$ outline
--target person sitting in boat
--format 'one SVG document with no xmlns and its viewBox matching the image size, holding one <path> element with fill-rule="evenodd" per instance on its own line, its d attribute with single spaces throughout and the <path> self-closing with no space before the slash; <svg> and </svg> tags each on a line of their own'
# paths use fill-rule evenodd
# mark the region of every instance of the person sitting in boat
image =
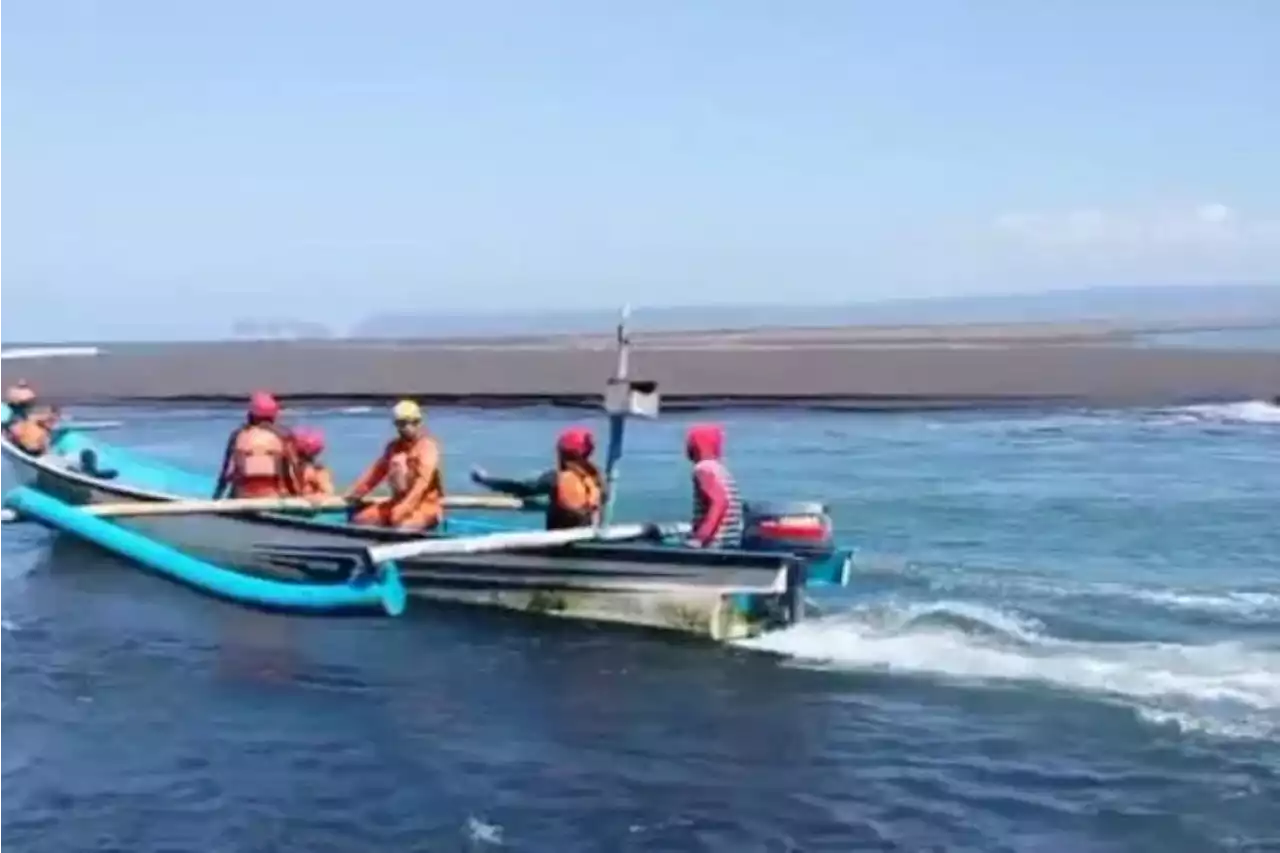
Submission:
<svg viewBox="0 0 1280 853">
<path fill-rule="evenodd" d="M 54 406 L 45 406 L 27 411 L 21 419 L 11 420 L 5 430 L 7 438 L 16 446 L 32 456 L 41 456 L 50 449 L 54 430 L 60 417 L 60 410 Z"/>
<path fill-rule="evenodd" d="M 299 494 L 292 436 L 276 422 L 281 408 L 272 394 L 257 390 L 250 398 L 246 422 L 234 430 L 228 439 L 218 480 L 213 495 L 214 500 L 221 499 L 230 488 L 232 498 L 265 498 Z"/>
<path fill-rule="evenodd" d="M 473 482 L 518 498 L 547 497 L 546 530 L 591 526 L 597 522 L 604 495 L 603 476 L 590 458 L 594 450 L 594 436 L 588 428 L 570 427 L 561 433 L 556 444 L 557 466 L 529 480 L 512 480 L 491 477 L 481 469 L 474 469 L 471 474 Z"/>
<path fill-rule="evenodd" d="M 325 439 L 323 433 L 316 429 L 300 428 L 293 431 L 293 440 L 298 459 L 298 479 L 301 495 L 305 497 L 323 497 L 335 495 L 335 489 L 330 469 L 319 458 L 325 448 Z"/>
<path fill-rule="evenodd" d="M 24 379 L 21 379 L 6 391 L 5 400 L 9 410 L 9 414 L 3 425 L 4 429 L 8 430 L 10 426 L 28 417 L 33 406 L 37 399 L 37 395 Z"/>
<path fill-rule="evenodd" d="M 442 521 L 444 492 L 440 466 L 440 454 L 438 442 L 424 430 L 422 411 L 418 404 L 410 400 L 401 400 L 393 408 L 393 419 L 397 434 L 385 447 L 383 451 L 349 491 L 346 498 L 353 503 L 351 517 L 352 523 L 419 531 L 435 528 Z M 385 480 L 389 484 L 391 496 L 360 505 L 368 494 Z"/>
<path fill-rule="evenodd" d="M 740 546 L 743 529 L 743 507 L 734 479 L 723 460 L 724 433 L 722 427 L 711 423 L 691 426 L 686 435 L 686 456 L 693 464 L 693 512 L 691 521 L 692 531 L 685 544 L 689 547 L 702 548 L 732 548 Z"/>
</svg>

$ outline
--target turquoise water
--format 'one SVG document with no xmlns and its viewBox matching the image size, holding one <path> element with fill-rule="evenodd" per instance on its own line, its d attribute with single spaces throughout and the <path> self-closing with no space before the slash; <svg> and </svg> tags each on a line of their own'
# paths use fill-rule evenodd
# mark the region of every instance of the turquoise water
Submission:
<svg viewBox="0 0 1280 853">
<path fill-rule="evenodd" d="M 727 649 L 645 634 L 423 607 L 404 620 L 284 618 L 235 610 L 23 525 L 3 529 L 4 839 L 21 850 L 760 850 L 1187 851 L 1275 849 L 1280 843 L 1280 479 L 1280 411 L 1261 402 L 1162 410 L 882 415 L 746 413 L 725 415 L 732 463 L 748 496 L 828 500 L 843 539 L 860 547 L 853 588 L 826 599 L 830 616 Z M 489 413 L 435 410 L 453 490 L 464 491 L 470 463 L 517 475 L 540 467 L 565 414 L 550 410 Z M 619 517 L 668 521 L 685 513 L 687 472 L 678 450 L 687 419 L 671 417 L 630 430 Z M 228 411 L 79 411 L 123 423 L 101 437 L 180 463 L 211 467 L 236 416 Z M 382 416 L 357 409 L 297 412 L 294 419 L 325 426 L 341 479 L 351 479 L 388 432 Z"/>
</svg>

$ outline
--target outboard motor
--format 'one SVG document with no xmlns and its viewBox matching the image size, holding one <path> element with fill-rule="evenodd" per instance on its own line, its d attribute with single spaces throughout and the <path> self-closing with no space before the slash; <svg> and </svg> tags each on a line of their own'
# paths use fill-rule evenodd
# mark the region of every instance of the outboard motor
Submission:
<svg viewBox="0 0 1280 853">
<path fill-rule="evenodd" d="M 833 555 L 836 549 L 832 523 L 826 506 L 818 502 L 751 502 L 743 505 L 744 523 L 742 545 L 746 550 L 792 553 L 808 562 L 825 560 Z"/>
</svg>

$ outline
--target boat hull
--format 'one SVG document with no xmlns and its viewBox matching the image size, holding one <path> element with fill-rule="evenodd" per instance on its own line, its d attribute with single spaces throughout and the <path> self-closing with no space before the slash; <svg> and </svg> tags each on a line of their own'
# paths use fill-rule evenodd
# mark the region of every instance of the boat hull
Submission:
<svg viewBox="0 0 1280 853">
<path fill-rule="evenodd" d="M 508 609 L 559 617 L 637 625 L 724 639 L 747 637 L 794 620 L 799 614 L 805 567 L 787 554 L 703 551 L 656 545 L 580 544 L 542 550 L 476 555 L 439 555 L 400 562 L 399 572 L 410 598 Z M 416 537 L 400 531 L 354 527 L 337 518 L 319 519 L 275 513 L 246 513 L 233 515 L 162 515 L 118 517 L 114 524 L 213 564 L 258 577 L 308 583 L 343 583 L 366 568 L 365 551 L 369 545 Z M 180 494 L 151 490 L 159 485 L 193 494 L 198 476 L 147 463 L 80 435 L 63 435 L 49 456 L 34 459 L 6 444 L 5 451 L 22 483 L 72 505 L 174 499 Z M 101 479 L 76 470 L 78 454 L 92 447 L 101 469 L 115 469 L 115 479 Z"/>
</svg>

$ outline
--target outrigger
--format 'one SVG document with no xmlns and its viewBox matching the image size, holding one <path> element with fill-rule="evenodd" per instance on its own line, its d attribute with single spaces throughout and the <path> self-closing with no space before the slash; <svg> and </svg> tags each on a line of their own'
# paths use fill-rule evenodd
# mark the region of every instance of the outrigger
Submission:
<svg viewBox="0 0 1280 853">
<path fill-rule="evenodd" d="M 808 588 L 847 585 L 853 552 L 835 545 L 826 508 L 819 503 L 747 504 L 743 548 L 727 550 L 689 549 L 682 545 L 686 524 L 612 524 L 627 420 L 658 417 L 661 401 L 656 383 L 630 378 L 626 309 L 617 327 L 617 367 L 604 392 L 603 407 L 610 420 L 606 472 L 609 498 L 599 526 L 552 531 L 498 522 L 492 511 L 538 508 L 515 499 L 496 495 L 449 496 L 443 528 L 429 535 L 351 525 L 341 498 L 318 505 L 302 500 L 200 500 L 211 491 L 213 478 L 130 453 L 71 425 L 57 430 L 48 453 L 32 457 L 5 439 L 0 445 L 22 484 L 4 498 L 12 520 L 28 520 L 76 537 L 201 591 L 251 606 L 301 612 L 373 610 L 399 615 L 409 600 L 434 600 L 534 612 L 558 617 L 639 625 L 728 640 L 753 636 L 803 619 Z"/>
</svg>

